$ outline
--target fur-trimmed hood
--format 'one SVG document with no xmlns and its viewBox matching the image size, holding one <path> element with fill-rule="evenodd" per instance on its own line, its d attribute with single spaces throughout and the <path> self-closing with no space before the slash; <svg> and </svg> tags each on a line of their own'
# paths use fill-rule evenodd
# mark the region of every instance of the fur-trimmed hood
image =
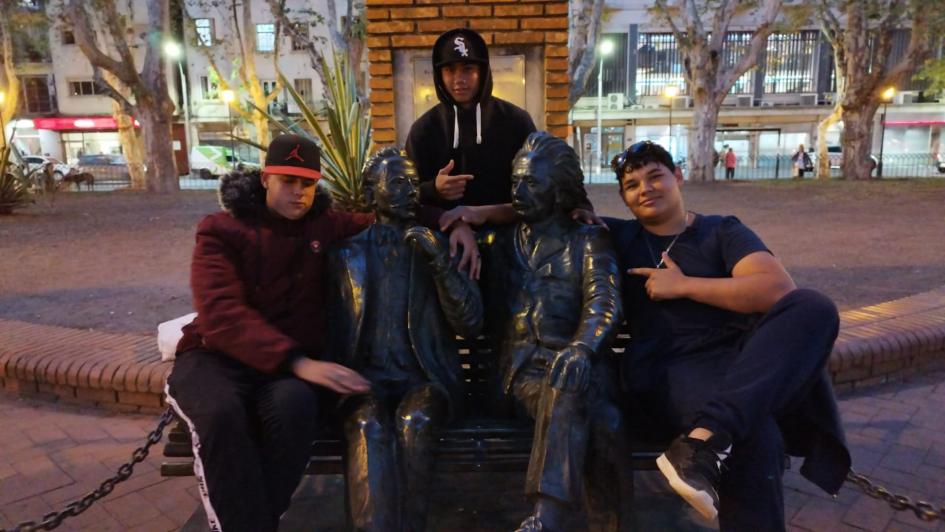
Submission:
<svg viewBox="0 0 945 532">
<path fill-rule="evenodd" d="M 239 219 L 250 219 L 259 217 L 266 210 L 265 203 L 266 191 L 261 182 L 261 172 L 257 170 L 243 172 L 235 171 L 220 177 L 218 193 L 218 199 L 222 209 Z M 330 192 L 323 186 L 318 186 L 315 199 L 311 210 L 306 214 L 306 218 L 318 216 L 331 206 L 332 200 Z"/>
</svg>

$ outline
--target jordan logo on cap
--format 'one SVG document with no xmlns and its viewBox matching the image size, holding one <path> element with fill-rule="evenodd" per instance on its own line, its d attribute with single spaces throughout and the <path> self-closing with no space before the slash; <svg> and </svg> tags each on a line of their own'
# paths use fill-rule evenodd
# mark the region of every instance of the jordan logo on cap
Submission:
<svg viewBox="0 0 945 532">
<path fill-rule="evenodd" d="M 298 143 L 290 152 L 284 161 L 287 161 L 294 158 L 301 162 L 306 162 L 299 154 L 300 145 Z"/>
</svg>

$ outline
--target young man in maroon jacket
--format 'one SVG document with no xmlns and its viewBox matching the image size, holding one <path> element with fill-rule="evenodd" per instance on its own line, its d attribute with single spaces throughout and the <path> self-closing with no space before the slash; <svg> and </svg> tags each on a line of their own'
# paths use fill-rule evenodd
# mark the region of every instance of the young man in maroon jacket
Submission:
<svg viewBox="0 0 945 532">
<path fill-rule="evenodd" d="M 315 194 L 320 173 L 320 151 L 312 141 L 298 135 L 282 135 L 270 144 L 262 173 L 232 174 L 221 180 L 220 202 L 227 211 L 207 216 L 198 226 L 192 266 L 191 284 L 198 317 L 184 329 L 184 335 L 177 348 L 178 356 L 166 389 L 168 402 L 190 427 L 194 449 L 194 467 L 211 530 L 275 531 L 304 470 L 317 426 L 321 393 L 318 386 L 339 394 L 368 392 L 370 383 L 354 371 L 337 364 L 321 361 L 326 331 L 324 309 L 324 272 L 327 248 L 332 243 L 362 231 L 374 220 L 372 215 L 332 211 L 327 194 Z M 466 258 L 479 257 L 468 225 L 460 230 Z M 470 275 L 476 275 L 478 261 L 472 260 Z"/>
</svg>

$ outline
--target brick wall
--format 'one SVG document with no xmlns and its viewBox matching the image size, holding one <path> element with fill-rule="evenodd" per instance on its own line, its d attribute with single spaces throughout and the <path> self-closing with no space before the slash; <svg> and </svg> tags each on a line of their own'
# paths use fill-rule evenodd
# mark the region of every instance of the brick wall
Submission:
<svg viewBox="0 0 945 532">
<path fill-rule="evenodd" d="M 375 142 L 379 144 L 393 143 L 396 139 L 392 58 L 394 49 L 431 49 L 437 37 L 444 31 L 459 27 L 471 28 L 480 33 L 488 45 L 539 45 L 543 52 L 545 129 L 562 138 L 568 137 L 568 76 L 567 72 L 568 0 L 366 0 L 368 58 L 370 77 L 372 126 Z"/>
</svg>

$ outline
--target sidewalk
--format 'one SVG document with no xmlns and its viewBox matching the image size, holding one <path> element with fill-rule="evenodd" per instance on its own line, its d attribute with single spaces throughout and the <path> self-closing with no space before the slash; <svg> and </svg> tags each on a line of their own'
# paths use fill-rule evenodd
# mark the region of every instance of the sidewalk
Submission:
<svg viewBox="0 0 945 532">
<path fill-rule="evenodd" d="M 8 528 L 25 519 L 36 519 L 93 489 L 129 457 L 156 423 L 156 416 L 110 414 L 91 409 L 20 399 L 0 394 L 0 490 L 0 527 Z M 841 397 L 840 406 L 854 458 L 854 467 L 895 492 L 945 505 L 945 371 L 913 377 L 909 382 L 875 388 L 862 394 Z M 160 443 L 127 482 L 79 517 L 67 520 L 59 530 L 133 530 L 162 531 L 180 529 L 199 505 L 194 478 L 162 479 L 158 471 L 161 460 Z M 869 498 L 847 483 L 836 501 L 821 493 L 795 473 L 800 464 L 796 459 L 785 480 L 786 518 L 792 531 L 854 530 L 887 531 L 933 530 L 945 532 L 945 522 L 922 523 L 910 513 L 892 511 L 885 503 Z M 437 479 L 429 530 L 470 531 L 510 530 L 528 511 L 521 493 L 521 474 L 483 475 L 469 474 L 461 478 Z M 287 516 L 283 530 L 343 530 L 343 497 L 340 477 L 308 478 L 299 494 L 300 503 Z M 652 473 L 639 475 L 637 509 L 640 529 L 705 529 L 689 523 L 690 511 L 662 489 L 662 481 Z"/>
</svg>

